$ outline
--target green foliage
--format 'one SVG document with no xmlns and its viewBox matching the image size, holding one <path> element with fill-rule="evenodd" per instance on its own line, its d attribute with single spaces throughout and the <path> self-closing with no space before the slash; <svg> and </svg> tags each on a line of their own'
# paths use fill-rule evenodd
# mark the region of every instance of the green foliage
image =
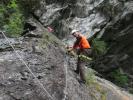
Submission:
<svg viewBox="0 0 133 100">
<path fill-rule="evenodd" d="M 95 56 L 101 55 L 106 53 L 107 49 L 107 46 L 105 42 L 99 39 L 95 38 L 96 39 L 92 40 L 93 51 Z"/>
<path fill-rule="evenodd" d="M 129 92 L 133 94 L 133 89 L 131 89 L 133 88 L 129 89 Z"/>
<path fill-rule="evenodd" d="M 87 69 L 85 77 L 86 81 L 86 84 L 90 85 L 91 84 L 95 83 L 96 80 L 95 77 L 94 71 L 92 69 L 88 68 L 88 71 Z"/>
<path fill-rule="evenodd" d="M 15 8 L 18 8 L 18 5 L 16 4 L 16 0 L 11 0 L 9 4 L 6 6 L 10 9 L 13 9 L 18 10 Z"/>
<path fill-rule="evenodd" d="M 90 94 L 94 99 L 95 100 L 106 100 L 106 93 L 104 89 L 102 87 L 98 82 L 96 79 L 95 75 L 95 71 L 93 69 L 89 68 L 88 69 L 86 72 L 86 85 L 89 86 L 90 91 L 91 90 Z M 100 99 L 97 97 L 96 92 L 99 93 L 100 97 Z"/>
<path fill-rule="evenodd" d="M 112 72 L 111 73 L 110 75 L 115 82 L 117 84 L 121 86 L 123 86 L 127 84 L 128 80 L 128 79 L 127 75 L 123 74 L 123 72 L 119 69 L 117 70 L 116 70 Z"/>
<path fill-rule="evenodd" d="M 0 4 L 0 16 L 1 20 L 0 23 L 1 27 L 0 28 L 6 31 L 7 34 L 12 37 L 13 36 L 19 36 L 20 34 L 20 32 L 21 34 L 23 30 L 23 26 L 24 18 L 21 11 L 20 10 L 20 9 L 17 3 L 17 0 L 11 0 L 11 1 L 6 4 L 8 5 L 2 4 Z"/>
<path fill-rule="evenodd" d="M 2 28 L 2 26 L 3 26 L 6 19 L 5 20 L 4 13 L 6 13 L 6 9 L 5 8 L 1 3 L 0 6 L 0 28 Z"/>
</svg>

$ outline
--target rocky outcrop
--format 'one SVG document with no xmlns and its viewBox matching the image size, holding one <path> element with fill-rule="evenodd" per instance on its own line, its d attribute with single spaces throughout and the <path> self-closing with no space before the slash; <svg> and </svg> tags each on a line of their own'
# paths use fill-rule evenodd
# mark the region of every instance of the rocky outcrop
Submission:
<svg viewBox="0 0 133 100">
<path fill-rule="evenodd" d="M 100 100 L 131 100 L 132 96 L 128 93 L 124 92 L 114 85 L 102 79 L 96 78 L 96 83 L 88 86 L 78 82 L 78 75 L 77 75 L 72 71 L 75 69 L 76 65 L 75 66 L 76 61 L 75 58 L 70 57 L 65 54 L 65 50 L 60 40 L 59 40 L 54 36 L 50 33 L 47 33 L 47 32 L 39 23 L 35 22 L 40 29 L 37 32 L 37 29 L 35 34 L 39 33 L 43 35 L 43 38 L 29 37 L 22 38 L 24 37 L 22 37 L 18 39 L 13 39 L 14 41 L 10 43 L 15 47 L 16 51 L 15 53 L 11 47 L 8 51 L 5 47 L 0 53 L 0 99 L 3 100 L 22 100 L 20 99 L 27 100 L 91 100 L 95 99 Z M 10 47 L 8 42 L 3 44 L 6 45 Z M 9 37 L 8 41 L 13 41 Z M 0 47 L 3 46 L 2 44 Z"/>
<path fill-rule="evenodd" d="M 46 3 L 45 7 L 46 11 L 45 13 L 42 12 L 41 16 L 38 17 L 39 19 L 44 25 L 45 26 L 49 25 L 53 27 L 55 31 L 55 33 L 60 39 L 65 37 L 64 41 L 71 45 L 70 38 L 71 37 L 67 37 L 67 36 L 72 28 L 75 28 L 80 30 L 83 34 L 87 36 L 91 36 L 96 33 L 99 33 L 98 38 L 101 38 L 106 41 L 108 45 L 108 49 L 107 54 L 97 59 L 93 67 L 94 69 L 103 74 L 103 76 L 108 78 L 106 79 L 111 79 L 107 77 L 110 72 L 119 68 L 121 69 L 124 74 L 128 76 L 129 80 L 128 84 L 123 87 L 126 89 L 132 91 L 132 79 L 133 81 L 132 74 L 132 44 L 132 33 L 133 19 L 132 21 L 133 13 L 133 6 L 132 8 L 133 3 L 132 0 L 78 0 L 72 1 L 74 2 L 65 0 L 66 1 L 58 1 L 58 0 L 54 2 L 46 2 Z M 38 16 L 37 12 L 35 14 Z"/>
<path fill-rule="evenodd" d="M 128 85 L 124 86 L 125 89 L 133 91 L 132 90 L 132 61 L 132 33 L 133 19 L 132 21 L 133 13 L 133 6 L 132 8 L 133 3 L 132 0 L 77 0 L 71 1 L 67 0 L 63 1 L 58 0 L 54 2 L 50 0 L 45 2 L 45 6 L 43 7 L 41 6 L 42 9 L 35 10 L 34 15 L 38 16 L 38 20 L 45 26 L 51 26 L 54 30 L 56 35 L 69 45 L 73 44 L 72 43 L 71 40 L 72 40 L 68 35 L 70 32 L 72 28 L 80 30 L 83 34 L 89 37 L 96 33 L 99 33 L 98 38 L 101 38 L 108 43 L 108 49 L 107 54 L 97 59 L 93 66 L 94 69 L 103 74 L 104 78 L 105 76 L 107 77 L 109 73 L 119 68 L 124 72 L 124 74 L 128 76 L 129 80 Z M 36 12 L 41 12 L 41 15 L 40 13 Z M 111 78 L 106 78 L 109 79 Z"/>
<path fill-rule="evenodd" d="M 96 10 L 97 6 L 103 2 L 104 0 L 93 1 L 91 0 L 66 0 L 62 1 L 58 0 L 54 1 L 50 0 L 46 1 L 44 0 L 40 0 L 40 6 L 38 7 L 36 7 L 32 13 L 45 27 L 50 26 L 54 29 L 56 35 L 61 39 L 66 37 L 70 32 L 72 28 L 79 29 L 80 31 L 88 36 L 90 36 L 97 32 L 108 22 L 109 18 L 107 18 L 101 13 L 100 13 Z M 36 6 L 32 7 L 35 8 L 35 7 Z M 38 3 L 37 4 L 38 6 Z"/>
<path fill-rule="evenodd" d="M 113 71 L 117 69 L 121 69 L 122 73 L 126 75 L 128 78 L 129 79 L 127 84 L 125 85 L 127 86 L 122 86 L 126 89 L 132 92 L 132 88 L 133 84 L 132 83 L 133 79 L 132 74 L 133 70 L 132 69 L 133 65 L 132 67 L 132 51 L 133 51 L 132 47 L 132 43 L 133 41 L 131 37 L 132 37 L 133 27 L 133 19 L 132 21 L 133 15 L 133 3 L 132 1 L 128 1 L 124 2 L 124 1 L 122 2 L 118 2 L 117 1 L 118 5 L 123 5 L 123 7 L 119 6 L 118 7 L 116 6 L 117 9 L 121 9 L 112 19 L 101 31 L 98 37 L 100 37 L 105 41 L 106 41 L 108 45 L 108 49 L 106 55 L 102 56 L 104 57 L 99 58 L 99 60 L 95 63 L 95 67 L 94 68 L 98 71 L 102 73 L 104 73 L 108 76 L 104 76 L 108 79 L 110 79 L 110 75 L 109 74 Z M 112 11 L 115 12 L 115 10 Z"/>
<path fill-rule="evenodd" d="M 133 13 L 133 4 L 132 0 L 77 0 L 71 1 L 67 0 L 63 1 L 58 0 L 53 2 L 54 1 L 49 0 L 49 1 L 46 0 L 45 5 L 43 8 L 41 5 L 41 9 L 35 10 L 34 15 L 38 16 L 38 20 L 45 26 L 50 26 L 55 29 L 55 34 L 60 38 L 64 38 L 64 43 L 65 41 L 68 45 L 73 43 L 69 41 L 73 40 L 68 36 L 68 35 L 71 29 L 74 28 L 79 29 L 83 34 L 87 36 L 91 36 L 96 33 L 99 33 L 98 38 L 101 38 L 106 41 L 108 45 L 108 49 L 107 54 L 97 59 L 93 67 L 96 70 L 101 73 L 106 73 L 102 76 L 108 76 L 108 72 L 109 73 L 116 69 L 121 68 L 128 77 L 130 81 L 126 87 L 124 86 L 127 90 L 128 87 L 132 88 L 132 61 L 132 50 L 132 33 L 133 19 L 132 21 Z M 39 13 L 36 12 L 41 12 Z"/>
<path fill-rule="evenodd" d="M 100 78 L 95 78 L 97 83 L 87 86 L 78 82 L 79 78 L 73 71 L 75 69 L 76 65 L 75 66 L 76 60 L 68 56 L 65 53 L 64 45 L 54 36 L 46 31 L 43 27 L 49 26 L 53 28 L 55 33 L 58 38 L 64 39 L 65 42 L 70 42 L 68 35 L 72 28 L 76 28 L 80 30 L 83 34 L 87 36 L 91 36 L 96 33 L 99 33 L 97 38 L 101 38 L 108 43 L 108 49 L 107 53 L 103 56 L 97 59 L 93 67 L 96 70 L 100 73 L 106 78 L 109 79 L 107 76 L 113 70 L 120 68 L 123 70 L 124 74 L 127 74 L 128 78 L 130 79 L 128 84 L 124 88 L 132 91 L 133 80 L 132 73 L 133 72 L 132 67 L 132 33 L 133 19 L 132 21 L 133 13 L 132 0 L 63 0 L 33 0 L 27 1 L 24 0 L 20 2 L 23 3 L 26 10 L 27 8 L 29 12 L 37 21 L 30 20 L 35 24 L 36 28 L 34 31 L 28 31 L 25 36 L 25 38 L 22 37 L 18 39 L 9 39 L 9 42 L 15 47 L 16 51 L 19 55 L 16 54 L 11 47 L 8 42 L 4 42 L 6 41 L 0 33 L 0 42 L 0 62 L 0 99 L 3 100 L 53 100 L 96 100 L 133 100 L 132 95 L 127 92 L 124 92 L 113 84 L 105 80 Z M 24 65 L 27 64 L 31 70 L 30 70 Z M 20 61 L 18 58 L 21 56 Z M 39 21 L 42 25 L 37 22 Z"/>
</svg>

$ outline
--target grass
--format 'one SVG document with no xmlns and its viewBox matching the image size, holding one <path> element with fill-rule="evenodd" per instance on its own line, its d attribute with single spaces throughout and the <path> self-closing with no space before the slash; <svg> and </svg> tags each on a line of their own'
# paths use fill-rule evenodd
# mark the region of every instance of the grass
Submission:
<svg viewBox="0 0 133 100">
<path fill-rule="evenodd" d="M 86 79 L 86 83 L 87 85 L 91 85 L 91 84 L 95 83 L 96 80 L 95 77 L 94 71 L 90 68 L 88 68 L 86 72 L 85 79 Z"/>
<path fill-rule="evenodd" d="M 102 88 L 100 84 L 98 84 L 98 83 L 95 76 L 94 72 L 95 71 L 90 68 L 88 68 L 86 72 L 86 76 L 85 74 L 86 78 L 86 84 L 89 88 L 90 90 L 90 94 L 94 99 L 95 100 L 99 100 L 99 97 L 100 99 L 101 100 L 106 100 L 106 93 Z M 100 97 L 99 96 L 98 98 L 96 94 L 100 94 Z"/>
</svg>

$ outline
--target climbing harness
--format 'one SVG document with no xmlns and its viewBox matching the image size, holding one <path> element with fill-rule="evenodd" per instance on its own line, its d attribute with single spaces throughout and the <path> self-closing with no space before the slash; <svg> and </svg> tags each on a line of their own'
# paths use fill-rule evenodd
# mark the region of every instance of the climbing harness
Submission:
<svg viewBox="0 0 133 100">
<path fill-rule="evenodd" d="M 73 51 L 68 50 L 67 54 L 77 57 L 81 58 L 83 60 L 88 61 L 92 61 L 93 59 L 89 57 L 82 54 L 78 55 Z"/>
<path fill-rule="evenodd" d="M 77 56 L 83 60 L 90 61 L 92 61 L 92 58 L 88 57 L 84 55 L 81 54 Z"/>
</svg>

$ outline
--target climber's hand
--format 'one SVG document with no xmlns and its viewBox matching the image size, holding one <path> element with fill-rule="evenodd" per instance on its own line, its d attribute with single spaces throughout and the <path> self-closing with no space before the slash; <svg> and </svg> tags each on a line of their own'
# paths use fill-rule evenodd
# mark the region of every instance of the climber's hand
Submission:
<svg viewBox="0 0 133 100">
<path fill-rule="evenodd" d="M 67 46 L 66 48 L 68 52 L 74 51 L 73 50 L 73 48 L 71 46 Z"/>
<path fill-rule="evenodd" d="M 67 53 L 71 56 L 76 56 L 76 53 L 72 50 L 73 51 L 70 51 Z"/>
</svg>

